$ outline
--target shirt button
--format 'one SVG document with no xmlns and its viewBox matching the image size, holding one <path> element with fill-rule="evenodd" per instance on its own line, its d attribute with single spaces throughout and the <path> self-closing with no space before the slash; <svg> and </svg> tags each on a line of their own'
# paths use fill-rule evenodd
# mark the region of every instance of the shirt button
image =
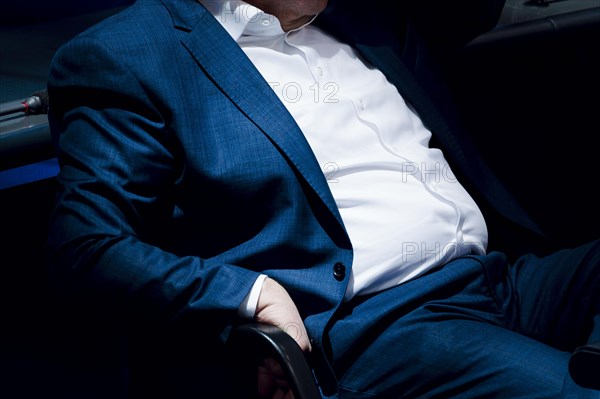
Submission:
<svg viewBox="0 0 600 399">
<path fill-rule="evenodd" d="M 334 278 L 338 281 L 340 281 L 344 280 L 346 273 L 346 268 L 344 264 L 338 262 L 334 265 L 333 270 L 333 274 Z"/>
<path fill-rule="evenodd" d="M 319 76 L 323 76 L 324 74 L 322 67 L 317 67 L 317 72 Z"/>
</svg>

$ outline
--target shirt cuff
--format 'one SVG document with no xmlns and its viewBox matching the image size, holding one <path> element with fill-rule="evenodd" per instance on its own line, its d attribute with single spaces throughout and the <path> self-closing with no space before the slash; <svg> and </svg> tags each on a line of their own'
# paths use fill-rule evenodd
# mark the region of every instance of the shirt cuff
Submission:
<svg viewBox="0 0 600 399">
<path fill-rule="evenodd" d="M 246 319 L 252 319 L 255 315 L 259 297 L 262 287 L 267 275 L 261 274 L 256 280 L 253 285 L 250 291 L 241 304 L 238 310 L 239 316 Z"/>
</svg>

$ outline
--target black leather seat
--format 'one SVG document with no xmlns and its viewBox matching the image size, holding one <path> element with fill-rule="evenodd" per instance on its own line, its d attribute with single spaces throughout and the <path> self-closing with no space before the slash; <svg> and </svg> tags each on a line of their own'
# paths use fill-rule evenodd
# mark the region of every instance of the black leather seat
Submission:
<svg viewBox="0 0 600 399">
<path fill-rule="evenodd" d="M 248 323 L 233 329 L 228 340 L 228 347 L 232 358 L 241 361 L 240 370 L 243 378 L 253 378 L 256 374 L 256 370 L 262 359 L 268 358 L 277 361 L 287 377 L 287 381 L 296 399 L 320 399 L 321 395 L 313 374 L 305 355 L 293 338 L 279 328 L 259 323 Z M 250 379 L 250 385 L 256 382 Z"/>
<path fill-rule="evenodd" d="M 570 359 L 569 364 L 569 371 L 572 378 L 577 384 L 585 388 L 591 389 L 600 390 L 600 342 L 582 346 L 575 350 Z"/>
</svg>

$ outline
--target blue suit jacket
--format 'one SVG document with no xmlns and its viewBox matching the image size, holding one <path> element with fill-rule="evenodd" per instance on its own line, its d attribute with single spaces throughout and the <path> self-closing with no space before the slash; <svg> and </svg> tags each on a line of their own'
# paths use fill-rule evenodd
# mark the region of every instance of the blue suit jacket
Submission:
<svg viewBox="0 0 600 399">
<path fill-rule="evenodd" d="M 61 171 L 58 177 L 61 188 L 53 218 L 49 242 L 51 266 L 62 280 L 99 303 L 126 304 L 131 313 L 162 320 L 192 319 L 218 333 L 237 321 L 237 310 L 259 273 L 266 273 L 286 287 L 303 316 L 310 336 L 318 343 L 332 315 L 343 298 L 352 265 L 352 247 L 323 173 L 299 127 L 263 78 L 211 14 L 194 0 L 141 0 L 123 12 L 97 25 L 62 47 L 56 55 L 49 80 L 51 128 L 58 147 Z M 352 44 L 374 65 L 381 69 L 422 117 L 464 184 L 476 190 L 475 196 L 488 202 L 502 215 L 528 227 L 536 228 L 448 121 L 441 106 L 425 92 L 430 71 L 420 42 L 411 36 L 421 28 L 402 21 L 382 21 L 384 1 L 374 2 L 371 16 L 356 1 L 334 2 L 316 21 Z M 358 16 L 366 36 L 352 29 Z M 488 28 L 494 17 L 482 20 L 478 29 Z M 347 272 L 339 273 L 341 263 Z"/>
</svg>

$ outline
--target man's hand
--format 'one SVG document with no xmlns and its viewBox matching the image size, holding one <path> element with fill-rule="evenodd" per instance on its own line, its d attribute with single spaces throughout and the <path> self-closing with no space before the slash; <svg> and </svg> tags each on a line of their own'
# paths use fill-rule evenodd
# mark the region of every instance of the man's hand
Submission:
<svg viewBox="0 0 600 399">
<path fill-rule="evenodd" d="M 311 347 L 307 332 L 296 306 L 287 292 L 280 284 L 270 278 L 266 278 L 263 284 L 259 298 L 255 317 L 256 321 L 280 328 L 293 337 L 304 352 L 310 352 Z M 278 399 L 294 399 L 293 394 L 280 364 L 275 359 L 265 358 L 258 370 L 258 391 L 261 398 Z"/>
<path fill-rule="evenodd" d="M 279 283 L 272 279 L 266 278 L 263 284 L 256 308 L 255 320 L 259 322 L 275 326 L 280 328 L 294 338 L 304 352 L 311 352 L 311 347 L 307 332 L 296 306 L 287 292 Z"/>
<path fill-rule="evenodd" d="M 295 399 L 292 391 L 282 367 L 275 359 L 269 358 L 262 359 L 262 363 L 258 368 L 258 380 L 257 385 L 259 396 L 265 399 Z"/>
</svg>

